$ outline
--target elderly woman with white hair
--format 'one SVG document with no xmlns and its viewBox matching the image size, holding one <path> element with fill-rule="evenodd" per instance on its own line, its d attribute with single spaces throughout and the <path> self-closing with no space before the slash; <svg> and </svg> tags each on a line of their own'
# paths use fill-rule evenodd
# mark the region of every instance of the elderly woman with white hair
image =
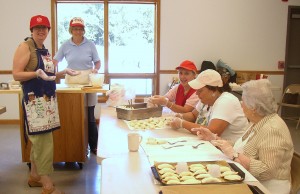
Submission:
<svg viewBox="0 0 300 194">
<path fill-rule="evenodd" d="M 241 105 L 246 116 L 252 124 L 250 126 L 241 138 L 237 140 L 233 146 L 227 141 L 220 138 L 216 140 L 215 135 L 205 128 L 193 129 L 202 140 L 211 140 L 211 143 L 222 150 L 230 159 L 241 164 L 254 176 L 273 194 L 288 194 L 290 191 L 291 182 L 290 166 L 294 151 L 293 144 L 289 130 L 285 123 L 276 112 L 276 104 L 270 87 L 271 83 L 265 79 L 259 80 L 252 80 L 242 85 L 243 92 Z"/>
</svg>

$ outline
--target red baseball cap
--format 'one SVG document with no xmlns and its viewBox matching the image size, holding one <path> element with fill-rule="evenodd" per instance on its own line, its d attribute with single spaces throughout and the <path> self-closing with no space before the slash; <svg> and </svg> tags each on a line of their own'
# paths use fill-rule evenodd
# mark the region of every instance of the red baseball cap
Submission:
<svg viewBox="0 0 300 194">
<path fill-rule="evenodd" d="M 197 73 L 197 69 L 194 63 L 188 60 L 183 61 L 177 68 L 176 66 L 176 70 L 180 69 L 181 68 L 186 69 L 192 71 L 194 71 L 195 75 Z"/>
<path fill-rule="evenodd" d="M 79 17 L 74 17 L 70 22 L 70 27 L 85 27 L 83 19 Z"/>
<path fill-rule="evenodd" d="M 51 28 L 49 20 L 46 16 L 40 15 L 35 15 L 37 16 L 33 16 L 30 21 L 30 29 L 31 29 L 36 26 L 43 25 L 41 26 L 45 26 L 50 29 Z"/>
</svg>

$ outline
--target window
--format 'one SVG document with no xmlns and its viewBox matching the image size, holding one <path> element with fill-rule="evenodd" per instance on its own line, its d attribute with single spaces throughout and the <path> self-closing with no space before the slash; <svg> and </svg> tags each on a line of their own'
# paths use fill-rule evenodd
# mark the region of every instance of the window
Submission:
<svg viewBox="0 0 300 194">
<path fill-rule="evenodd" d="M 57 3 L 57 40 L 56 44 L 58 49 L 66 41 L 70 39 L 71 35 L 69 33 L 69 26 L 70 20 L 74 17 L 80 17 L 84 19 L 85 25 L 85 37 L 91 40 L 95 43 L 99 56 L 103 64 L 104 54 L 104 13 L 104 3 L 84 3 L 86 4 L 78 3 Z M 65 60 L 59 63 L 58 70 L 62 70 L 67 67 L 67 63 Z M 100 73 L 104 73 L 104 69 L 103 66 L 100 70 Z"/>
<path fill-rule="evenodd" d="M 106 77 L 106 82 L 110 84 L 121 84 L 127 87 L 134 87 L 136 91 L 136 95 L 147 96 L 151 95 L 158 90 L 156 83 L 158 65 L 157 60 L 158 55 L 157 51 L 159 34 L 158 33 L 158 12 L 159 0 L 154 0 L 116 1 L 112 0 L 98 1 L 84 1 L 72 0 L 66 1 L 60 0 L 56 0 L 56 14 L 56 22 L 57 33 L 52 37 L 57 37 L 53 44 L 53 48 L 59 48 L 62 44 L 71 37 L 68 31 L 70 20 L 74 17 L 81 17 L 85 22 L 86 37 L 94 42 L 98 51 L 101 61 L 101 66 L 100 73 L 104 73 Z M 67 65 L 66 61 L 59 63 L 58 70 L 63 70 Z"/>
</svg>

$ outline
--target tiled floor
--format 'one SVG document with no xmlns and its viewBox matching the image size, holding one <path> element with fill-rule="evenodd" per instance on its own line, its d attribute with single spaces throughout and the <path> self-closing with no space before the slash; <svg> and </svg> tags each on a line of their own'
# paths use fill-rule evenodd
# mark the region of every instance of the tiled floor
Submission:
<svg viewBox="0 0 300 194">
<path fill-rule="evenodd" d="M 41 194 L 41 188 L 30 188 L 27 184 L 27 180 L 29 173 L 29 169 L 26 163 L 22 163 L 19 127 L 18 125 L 0 125 L 0 151 L 1 155 L 0 164 L 0 194 Z M 97 164 L 95 155 L 91 154 L 87 157 L 87 161 L 83 165 L 82 171 L 76 163 L 58 163 L 54 165 L 55 171 L 51 176 L 53 179 L 57 188 L 66 192 L 66 194 L 100 194 L 101 166 Z"/>
<path fill-rule="evenodd" d="M 26 163 L 21 163 L 21 150 L 19 133 L 19 129 L 17 125 L 0 125 L 0 151 L 1 155 L 0 164 L 0 194 L 39 194 L 42 190 L 39 188 L 30 188 L 27 184 L 27 180 L 29 169 Z M 84 165 L 82 170 L 80 170 L 77 164 L 71 163 L 61 163 L 55 164 L 55 171 L 51 176 L 55 182 L 56 187 L 66 192 L 66 194 L 100 194 L 101 167 L 97 164 L 95 155 L 90 155 Z M 295 130 L 296 122 L 288 121 L 288 123 L 294 143 L 296 151 L 300 152 L 300 129 Z"/>
</svg>

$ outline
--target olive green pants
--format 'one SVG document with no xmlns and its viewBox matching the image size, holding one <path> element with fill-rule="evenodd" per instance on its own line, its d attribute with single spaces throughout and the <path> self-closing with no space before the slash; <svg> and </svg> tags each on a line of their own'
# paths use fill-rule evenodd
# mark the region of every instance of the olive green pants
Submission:
<svg viewBox="0 0 300 194">
<path fill-rule="evenodd" d="M 53 172 L 53 148 L 54 150 L 52 131 L 48 133 L 41 134 L 35 135 L 28 135 L 29 139 L 32 143 L 30 156 L 30 160 L 34 162 L 36 166 L 38 175 L 47 175 Z"/>
</svg>

